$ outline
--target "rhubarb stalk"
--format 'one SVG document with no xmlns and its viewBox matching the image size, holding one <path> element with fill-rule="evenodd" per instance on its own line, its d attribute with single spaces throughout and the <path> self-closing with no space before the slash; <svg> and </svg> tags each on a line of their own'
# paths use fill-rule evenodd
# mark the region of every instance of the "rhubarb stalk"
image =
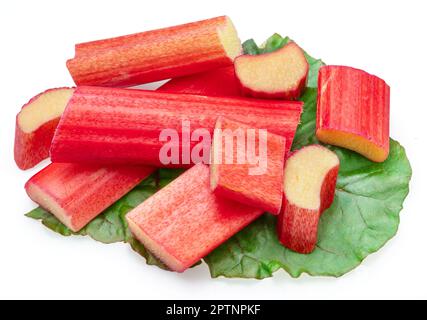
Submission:
<svg viewBox="0 0 427 320">
<path fill-rule="evenodd" d="M 132 211 L 127 214 L 126 218 L 131 231 L 144 246 L 160 259 L 172 270 L 179 272 L 183 272 L 257 218 L 262 215 L 263 211 L 256 208 L 241 204 L 216 195 L 211 191 L 209 181 L 209 167 L 200 163 L 188 170 L 175 180 L 148 199 Z"/>
<path fill-rule="evenodd" d="M 32 98 L 27 104 L 23 106 L 21 111 L 17 114 L 16 121 L 14 155 L 15 161 L 19 168 L 23 170 L 30 169 L 49 156 L 49 151 L 52 139 L 60 118 L 73 92 L 72 88 L 59 88 L 48 90 Z"/>
<path fill-rule="evenodd" d="M 358 69 L 340 66 L 325 66 L 320 69 L 318 91 L 316 136 L 322 142 L 343 147 L 357 152 L 375 162 L 382 162 L 387 159 L 389 151 L 389 124 L 390 102 L 390 87 L 381 79 Z"/>
<path fill-rule="evenodd" d="M 91 87 L 78 87 L 67 107 L 61 120 L 52 143 L 51 156 L 53 162 L 70 162 L 116 164 L 143 164 L 164 167 L 188 167 L 197 162 L 209 162 L 209 156 L 212 133 L 218 116 L 223 116 L 285 137 L 289 148 L 299 122 L 303 102 L 270 101 L 240 98 L 226 98 L 164 93 L 150 91 Z"/>
<path fill-rule="evenodd" d="M 150 175 L 155 169 L 151 167 L 137 166 L 117 167 L 105 167 L 85 165 L 69 164 L 54 164 L 48 166 L 30 179 L 26 184 L 25 188 L 30 198 L 44 208 L 53 214 L 64 224 L 73 231 L 76 232 L 80 230 L 88 223 L 103 211 L 123 196 L 144 179 Z"/>
<path fill-rule="evenodd" d="M 295 152 L 287 159 L 284 174 L 284 196 L 283 203 L 278 223 L 278 234 L 280 242 L 288 248 L 297 252 L 305 254 L 312 252 L 315 248 L 317 241 L 318 226 L 319 220 L 323 212 L 332 205 L 334 199 L 335 189 L 339 167 L 339 160 L 335 153 L 324 147 L 319 145 L 312 145 L 303 148 Z"/>
<path fill-rule="evenodd" d="M 75 57 L 67 62 L 67 66 L 76 84 L 81 85 L 118 86 L 122 87 L 138 85 L 144 83 L 187 75 L 232 65 L 235 57 L 241 53 L 241 44 L 231 20 L 225 16 L 206 20 L 114 38 L 78 44 L 75 49 Z"/>
<path fill-rule="evenodd" d="M 241 123 L 222 118 L 220 117 L 215 128 L 212 150 L 211 175 L 211 188 L 218 194 L 239 202 L 256 207 L 273 214 L 278 215 L 282 204 L 283 186 L 283 175 L 286 145 L 286 141 L 283 137 L 245 125 Z"/>
</svg>

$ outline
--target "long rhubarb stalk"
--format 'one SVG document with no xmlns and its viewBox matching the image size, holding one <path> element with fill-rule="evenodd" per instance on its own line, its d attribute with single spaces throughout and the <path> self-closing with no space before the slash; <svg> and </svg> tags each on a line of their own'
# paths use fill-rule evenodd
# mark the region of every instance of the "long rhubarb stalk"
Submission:
<svg viewBox="0 0 427 320">
<path fill-rule="evenodd" d="M 299 121 L 303 102 L 269 101 L 240 98 L 226 98 L 164 93 L 149 91 L 92 87 L 78 87 L 68 105 L 61 120 L 52 143 L 51 156 L 53 162 L 107 163 L 112 164 L 143 164 L 165 167 L 187 167 L 196 162 L 209 162 L 209 157 L 211 137 L 217 118 L 223 116 L 285 137 L 287 141 L 292 142 Z"/>
<path fill-rule="evenodd" d="M 43 160 L 48 157 L 52 139 L 60 118 L 73 92 L 73 88 L 57 88 L 47 90 L 34 97 L 26 104 L 22 108 L 16 118 L 15 140 L 14 149 L 14 157 L 16 163 L 20 169 L 25 170 L 33 167 Z"/>
<path fill-rule="evenodd" d="M 206 20 L 114 38 L 78 44 L 75 49 L 75 57 L 67 62 L 67 66 L 74 80 L 77 85 L 123 86 L 131 86 L 149 82 L 192 74 L 231 65 L 235 57 L 241 53 L 241 45 L 234 27 L 230 19 L 225 16 Z"/>
<path fill-rule="evenodd" d="M 30 198 L 53 214 L 63 223 L 73 231 L 77 232 L 104 210 L 128 192 L 144 179 L 150 175 L 155 169 L 151 167 L 138 166 L 116 167 L 104 167 L 87 165 L 67 164 L 59 164 L 55 163 L 48 166 L 30 179 L 25 186 L 27 192 Z"/>
<path fill-rule="evenodd" d="M 343 147 L 355 151 L 376 162 L 382 162 L 388 157 L 389 149 L 389 125 L 390 103 L 390 89 L 384 80 L 360 70 L 348 67 L 338 66 L 325 66 L 319 70 L 319 78 L 316 134 L 319 140 L 326 143 Z"/>
<path fill-rule="evenodd" d="M 203 164 L 198 164 L 184 173 L 164 188 L 145 201 L 126 216 L 131 231 L 149 250 L 159 258 L 171 269 L 178 272 L 183 272 L 261 215 L 264 211 L 238 203 L 216 195 L 211 191 L 209 183 L 209 167 Z"/>
</svg>

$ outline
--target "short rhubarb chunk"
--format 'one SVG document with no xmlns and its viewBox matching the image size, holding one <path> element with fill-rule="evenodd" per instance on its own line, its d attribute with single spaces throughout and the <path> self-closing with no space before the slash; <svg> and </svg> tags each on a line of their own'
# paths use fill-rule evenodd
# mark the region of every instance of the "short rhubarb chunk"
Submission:
<svg viewBox="0 0 427 320">
<path fill-rule="evenodd" d="M 75 57 L 67 62 L 67 66 L 74 80 L 77 85 L 93 85 L 117 87 L 127 87 L 164 79 L 173 78 L 192 74 L 232 65 L 234 58 L 242 52 L 241 44 L 231 20 L 225 16 L 176 26 L 108 39 L 79 44 L 75 48 Z"/>
<path fill-rule="evenodd" d="M 208 166 L 200 163 L 194 166 L 168 185 L 156 193 L 132 211 L 127 214 L 126 218 L 131 231 L 140 242 L 150 251 L 160 259 L 173 271 L 182 272 L 193 265 L 217 247 L 257 218 L 262 215 L 263 211 L 259 209 L 241 204 L 215 195 L 210 188 Z"/>
<path fill-rule="evenodd" d="M 303 103 L 273 100 L 268 101 L 235 97 L 230 98 L 201 96 L 186 94 L 177 94 L 139 90 L 93 87 L 78 87 L 64 112 L 52 142 L 51 157 L 53 162 L 73 163 L 120 164 L 139 164 L 163 167 L 188 167 L 199 162 L 209 163 L 212 135 L 218 116 L 224 116 L 230 119 L 268 130 L 268 131 L 285 137 L 287 141 L 292 142 L 299 121 Z"/>
<path fill-rule="evenodd" d="M 286 146 L 286 141 L 284 137 L 273 134 L 264 129 L 259 129 L 221 117 L 217 122 L 215 129 L 212 149 L 211 176 L 211 186 L 215 193 L 247 205 L 254 206 L 275 215 L 279 214 L 282 202 L 283 190 L 283 175 Z"/>
<path fill-rule="evenodd" d="M 49 151 L 54 132 L 61 116 L 68 102 L 72 95 L 74 89 L 68 88 L 58 88 L 48 90 L 34 97 L 25 105 L 16 117 L 15 139 L 14 152 L 15 161 L 19 168 L 23 170 L 30 169 L 49 156 Z"/>
<path fill-rule="evenodd" d="M 284 198 L 281 212 L 279 216 L 278 227 L 278 234 L 280 242 L 286 247 L 299 253 L 307 254 L 312 252 L 315 248 L 317 241 L 317 233 L 319 220 L 323 212 L 332 205 L 334 198 L 336 182 L 339 169 L 339 159 L 335 153 L 324 147 L 319 145 L 312 145 L 303 148 L 293 153 L 286 161 L 284 176 Z"/>
<path fill-rule="evenodd" d="M 304 52 L 296 43 L 292 42 L 275 51 L 259 55 L 241 55 L 234 60 L 235 72 L 243 94 L 249 96 L 260 98 L 282 99 L 293 100 L 297 99 L 306 87 L 309 65 L 305 57 Z"/>
<path fill-rule="evenodd" d="M 390 89 L 384 80 L 360 70 L 348 67 L 338 66 L 325 66 L 320 69 L 319 76 L 316 135 L 319 140 L 325 143 L 343 147 L 359 153 L 371 160 L 377 162 L 382 162 L 387 159 L 389 152 L 389 126 L 390 104 Z"/>
<path fill-rule="evenodd" d="M 25 186 L 27 192 L 30 198 L 34 201 L 57 217 L 60 221 L 73 231 L 76 232 L 80 230 L 103 211 L 136 186 L 140 182 L 151 174 L 155 169 L 151 167 L 134 167 L 130 166 L 126 167 L 106 167 L 70 164 L 51 164 L 30 179 Z"/>
<path fill-rule="evenodd" d="M 234 96 L 242 96 L 238 85 L 233 66 L 229 67 L 224 67 L 202 73 L 172 79 L 160 87 L 157 91 L 164 92 L 180 93 L 213 96 L 227 97 Z"/>
</svg>

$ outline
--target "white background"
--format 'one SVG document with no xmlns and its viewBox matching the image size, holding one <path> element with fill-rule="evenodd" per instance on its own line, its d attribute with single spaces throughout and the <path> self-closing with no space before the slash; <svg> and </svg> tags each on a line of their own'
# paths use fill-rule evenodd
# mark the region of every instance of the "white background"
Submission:
<svg viewBox="0 0 427 320">
<path fill-rule="evenodd" d="M 427 6 L 425 1 L 275 1 L 159 1 L 1 1 L 0 8 L 0 151 L 0 298 L 119 298 L 164 299 L 168 298 L 197 299 L 201 298 L 242 299 L 357 298 L 427 298 L 427 261 L 426 160 L 427 98 L 426 63 L 427 52 L 426 21 Z M 367 258 L 360 267 L 339 279 L 303 277 L 294 280 L 282 271 L 277 272 L 274 278 L 261 281 L 247 280 L 211 279 L 206 265 L 178 274 L 166 272 L 148 265 L 125 244 L 104 245 L 87 238 L 63 238 L 23 215 L 35 206 L 26 196 L 23 186 L 27 179 L 43 166 L 27 172 L 19 171 L 13 160 L 13 145 L 15 117 L 21 106 L 37 93 L 51 87 L 68 86 L 73 84 L 65 66 L 66 59 L 72 57 L 75 43 L 142 31 L 216 16 L 228 14 L 235 23 L 242 41 L 253 36 L 259 43 L 275 32 L 290 36 L 311 54 L 331 64 L 344 64 L 364 69 L 385 79 L 392 89 L 391 135 L 405 146 L 414 171 L 409 197 L 404 204 L 399 233 L 383 249 Z"/>
</svg>

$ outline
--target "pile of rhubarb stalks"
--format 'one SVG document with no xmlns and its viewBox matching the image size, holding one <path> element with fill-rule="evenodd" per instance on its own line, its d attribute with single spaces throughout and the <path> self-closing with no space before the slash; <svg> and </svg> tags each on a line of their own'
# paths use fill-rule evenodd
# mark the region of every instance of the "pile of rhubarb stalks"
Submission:
<svg viewBox="0 0 427 320">
<path fill-rule="evenodd" d="M 383 80 L 358 69 L 342 66 L 325 66 L 319 69 L 316 132 L 316 136 L 324 145 L 312 145 L 290 152 L 292 143 L 304 106 L 298 99 L 306 87 L 309 65 L 302 49 L 293 41 L 275 51 L 258 55 L 243 54 L 241 44 L 231 20 L 224 16 L 177 26 L 75 45 L 75 58 L 66 62 L 77 87 L 50 89 L 32 98 L 16 116 L 15 160 L 19 168 L 27 170 L 50 156 L 52 163 L 30 179 L 25 187 L 30 198 L 55 216 L 72 231 L 77 232 L 160 167 L 187 168 L 183 174 L 127 214 L 126 220 L 133 235 L 151 252 L 173 271 L 183 272 L 239 231 L 266 212 L 277 216 L 277 233 L 279 241 L 287 248 L 308 255 L 316 246 L 318 225 L 321 215 L 333 203 L 340 160 L 325 144 L 334 145 L 355 151 L 375 162 L 385 162 L 389 152 L 389 120 L 390 88 Z M 124 88 L 166 79 L 172 79 L 155 91 Z M 256 152 L 249 157 L 249 141 Z"/>
</svg>

